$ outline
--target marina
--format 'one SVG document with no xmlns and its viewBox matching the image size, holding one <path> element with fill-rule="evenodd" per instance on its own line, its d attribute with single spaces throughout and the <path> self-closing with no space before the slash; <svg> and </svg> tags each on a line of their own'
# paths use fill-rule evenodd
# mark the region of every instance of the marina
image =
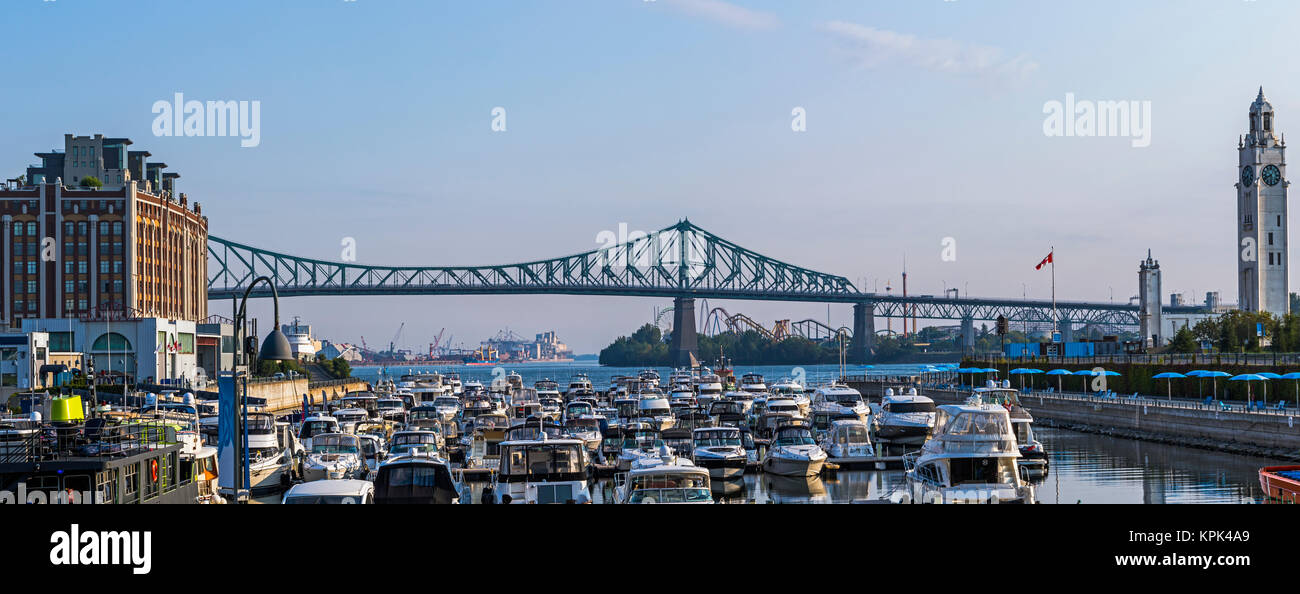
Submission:
<svg viewBox="0 0 1300 594">
<path fill-rule="evenodd" d="M 470 392 L 454 396 L 449 375 L 437 369 L 372 370 L 367 389 L 287 415 L 248 411 L 249 501 L 263 504 L 315 502 L 496 503 L 1013 503 L 1293 503 L 1294 468 L 1280 460 L 1076 431 L 1035 418 L 1036 397 L 998 386 L 935 391 L 933 400 L 914 388 L 887 389 L 877 398 L 841 384 L 839 366 L 800 367 L 792 375 L 824 382 L 809 391 L 783 367 L 743 368 L 750 392 L 740 392 L 730 369 L 635 369 L 550 363 L 522 366 L 519 371 L 463 370 L 457 378 Z M 153 502 L 228 503 L 238 498 L 219 468 L 209 462 L 223 446 L 204 418 L 213 419 L 211 403 L 153 397 L 137 412 L 107 407 L 81 422 L 71 404 L 55 398 L 43 408 L 55 424 L 25 423 L 17 415 L 1 420 L 4 487 L 54 497 L 51 488 L 85 491 L 74 469 L 94 459 L 117 486 L 88 489 L 104 503 Z M 863 370 L 883 383 L 918 376 L 934 365 L 884 365 Z M 125 487 L 113 472 L 125 462 L 135 468 L 144 463 L 151 488 Z M 672 402 L 658 386 L 659 376 L 686 385 L 689 374 L 692 391 L 674 388 Z M 171 452 L 156 463 L 130 457 L 132 452 Z M 698 390 L 714 390 L 718 386 L 707 407 L 698 404 Z M 587 388 L 602 384 L 619 386 L 609 392 Z M 55 478 L 38 480 L 37 465 Z M 811 391 L 805 408 L 795 398 Z"/>
</svg>

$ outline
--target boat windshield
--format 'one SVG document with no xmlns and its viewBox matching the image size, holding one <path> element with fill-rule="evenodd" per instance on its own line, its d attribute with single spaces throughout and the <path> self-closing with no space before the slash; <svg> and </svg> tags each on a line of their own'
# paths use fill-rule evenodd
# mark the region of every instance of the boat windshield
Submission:
<svg viewBox="0 0 1300 594">
<path fill-rule="evenodd" d="M 509 425 L 509 419 L 503 416 L 491 415 L 481 415 L 475 418 L 474 425 L 476 429 L 494 428 L 503 428 Z"/>
<path fill-rule="evenodd" d="M 841 405 L 848 406 L 852 406 L 861 403 L 862 399 L 861 394 L 850 392 L 842 392 L 833 395 L 834 400 Z"/>
<path fill-rule="evenodd" d="M 394 447 L 411 444 L 432 444 L 436 445 L 437 441 L 436 435 L 429 433 L 403 433 L 394 435 L 391 442 L 391 446 Z"/>
<path fill-rule="evenodd" d="M 1000 436 L 1009 433 L 1008 420 L 1006 415 L 991 412 L 987 413 L 967 412 L 958 415 L 947 423 L 945 431 L 946 435 L 977 435 Z"/>
<path fill-rule="evenodd" d="M 435 410 L 423 409 L 425 410 L 417 410 L 411 411 L 410 416 L 411 420 L 439 419 L 440 417 L 439 413 Z"/>
<path fill-rule="evenodd" d="M 588 403 L 577 403 L 569 405 L 567 409 L 567 414 L 571 416 L 587 415 L 593 413 L 593 409 Z"/>
<path fill-rule="evenodd" d="M 695 447 L 722 446 L 737 446 L 741 445 L 741 432 L 738 429 L 734 430 L 721 430 L 702 432 L 697 433 L 695 437 Z"/>
<path fill-rule="evenodd" d="M 597 419 L 587 418 L 589 419 L 576 419 L 570 420 L 567 426 L 568 429 L 578 431 L 595 431 L 599 430 L 599 423 Z"/>
<path fill-rule="evenodd" d="M 434 404 L 437 407 L 455 407 L 459 405 L 459 401 L 455 398 L 439 397 L 435 399 Z"/>
<path fill-rule="evenodd" d="M 632 490 L 649 489 L 683 489 L 704 488 L 707 493 L 709 482 L 706 476 L 700 473 L 692 473 L 671 472 L 667 473 L 655 473 L 630 477 Z"/>
<path fill-rule="evenodd" d="M 812 445 L 816 443 L 807 428 L 800 427 L 798 428 L 788 428 L 779 431 L 772 445 L 779 446 Z"/>
<path fill-rule="evenodd" d="M 622 445 L 623 449 L 635 449 L 652 447 L 656 449 L 664 445 L 663 440 L 658 438 L 658 434 L 652 433 L 638 433 L 625 436 Z"/>
<path fill-rule="evenodd" d="M 302 426 L 299 435 L 300 439 L 310 438 L 319 434 L 337 432 L 338 428 L 336 423 L 331 421 L 317 420 L 315 421 L 307 421 Z"/>
<path fill-rule="evenodd" d="M 358 452 L 357 440 L 355 437 L 334 435 L 322 435 L 313 439 L 312 448 L 312 453 L 341 453 L 354 454 Z"/>
<path fill-rule="evenodd" d="M 382 410 L 401 409 L 403 406 L 403 402 L 399 399 L 387 399 L 378 401 L 378 408 Z"/>
<path fill-rule="evenodd" d="M 869 438 L 867 428 L 861 425 L 848 425 L 836 429 L 833 435 L 833 440 L 835 444 L 844 445 L 865 444 L 869 443 Z"/>
<path fill-rule="evenodd" d="M 539 444 L 533 445 L 508 447 L 504 456 L 505 474 L 533 474 L 578 473 L 583 471 L 583 456 L 579 445 L 564 445 Z"/>
<path fill-rule="evenodd" d="M 935 411 L 935 405 L 931 402 L 892 402 L 887 405 L 889 413 L 927 413 Z"/>
</svg>

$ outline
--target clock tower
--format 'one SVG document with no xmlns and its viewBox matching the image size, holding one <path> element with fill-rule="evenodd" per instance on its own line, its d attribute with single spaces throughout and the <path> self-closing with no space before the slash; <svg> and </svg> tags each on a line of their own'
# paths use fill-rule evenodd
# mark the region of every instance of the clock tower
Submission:
<svg viewBox="0 0 1300 594">
<path fill-rule="evenodd" d="M 1287 185 L 1284 140 L 1276 134 L 1273 108 L 1263 95 L 1262 88 L 1249 110 L 1249 133 L 1239 139 L 1238 191 L 1238 241 L 1237 248 L 1238 274 L 1238 307 L 1246 311 L 1268 311 L 1279 317 L 1287 313 L 1289 308 L 1289 279 L 1287 217 Z"/>
</svg>

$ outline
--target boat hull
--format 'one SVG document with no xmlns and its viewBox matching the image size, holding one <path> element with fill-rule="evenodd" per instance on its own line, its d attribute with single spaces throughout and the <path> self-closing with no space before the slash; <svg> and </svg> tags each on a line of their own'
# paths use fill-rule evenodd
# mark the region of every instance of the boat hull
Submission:
<svg viewBox="0 0 1300 594">
<path fill-rule="evenodd" d="M 711 479 L 718 480 L 728 480 L 742 477 L 744 473 L 747 460 L 743 457 L 729 458 L 716 458 L 696 457 L 695 464 L 708 470 Z"/>
<path fill-rule="evenodd" d="M 1291 503 L 1300 502 L 1300 464 L 1291 466 L 1276 466 L 1260 468 L 1259 479 L 1261 488 L 1266 496 L 1272 500 Z"/>
<path fill-rule="evenodd" d="M 762 467 L 765 472 L 782 476 L 809 477 L 819 475 L 825 463 L 825 459 L 804 460 L 785 458 L 774 456 L 769 456 L 763 460 Z"/>
</svg>

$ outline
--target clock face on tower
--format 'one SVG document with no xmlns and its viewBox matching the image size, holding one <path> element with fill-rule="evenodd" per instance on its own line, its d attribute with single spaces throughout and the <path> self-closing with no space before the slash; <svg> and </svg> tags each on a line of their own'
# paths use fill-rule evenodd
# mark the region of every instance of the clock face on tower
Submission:
<svg viewBox="0 0 1300 594">
<path fill-rule="evenodd" d="M 1267 185 L 1272 186 L 1277 184 L 1280 180 L 1280 170 L 1274 165 L 1270 164 L 1263 169 L 1261 174 L 1261 178 Z"/>
<path fill-rule="evenodd" d="M 1254 171 L 1251 166 L 1243 167 L 1241 174 L 1241 182 L 1243 186 L 1248 186 L 1254 184 Z"/>
</svg>

